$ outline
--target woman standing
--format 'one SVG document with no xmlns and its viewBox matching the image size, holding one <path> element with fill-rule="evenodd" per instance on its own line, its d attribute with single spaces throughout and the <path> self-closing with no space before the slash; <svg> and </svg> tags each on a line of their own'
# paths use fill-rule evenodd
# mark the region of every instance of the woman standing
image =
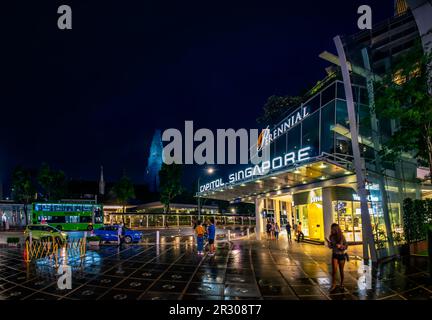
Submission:
<svg viewBox="0 0 432 320">
<path fill-rule="evenodd" d="M 343 288 L 344 276 L 344 267 L 347 254 L 346 255 L 347 245 L 346 240 L 343 234 L 339 225 L 334 222 L 331 226 L 331 233 L 328 240 L 326 239 L 329 248 L 332 249 L 332 285 L 330 289 L 330 293 L 336 289 L 336 277 L 337 269 L 339 266 L 340 280 L 340 288 Z"/>
</svg>

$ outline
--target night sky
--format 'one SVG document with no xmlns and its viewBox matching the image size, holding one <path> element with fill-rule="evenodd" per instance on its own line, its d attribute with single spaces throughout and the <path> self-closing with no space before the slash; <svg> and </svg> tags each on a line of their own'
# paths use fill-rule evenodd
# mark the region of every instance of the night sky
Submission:
<svg viewBox="0 0 432 320">
<path fill-rule="evenodd" d="M 1 41 L 0 100 L 1 110 L 0 137 L 0 176 L 7 194 L 11 170 L 18 164 L 37 168 L 43 161 L 65 171 L 69 179 L 98 179 L 100 165 L 104 166 L 106 179 L 116 180 L 124 170 L 137 183 L 143 183 L 151 137 L 155 129 L 178 128 L 183 130 L 185 120 L 194 120 L 195 128 L 257 128 L 256 120 L 268 96 L 294 94 L 323 78 L 327 64 L 317 56 L 324 50 L 335 52 L 332 37 L 338 34 L 347 35 L 357 32 L 357 7 L 362 4 L 372 5 L 374 24 L 393 14 L 393 1 L 253 1 L 91 1 L 12 1 L 7 5 L 2 2 L 0 23 Z M 71 5 L 73 12 L 73 30 L 58 30 L 57 25 L 57 7 L 62 4 Z M 186 167 L 187 177 L 192 181 L 198 171 Z"/>
</svg>

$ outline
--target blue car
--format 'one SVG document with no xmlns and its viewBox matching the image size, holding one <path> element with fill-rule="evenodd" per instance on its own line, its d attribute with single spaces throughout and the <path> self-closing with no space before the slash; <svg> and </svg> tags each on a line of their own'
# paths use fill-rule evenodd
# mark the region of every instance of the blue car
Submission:
<svg viewBox="0 0 432 320">
<path fill-rule="evenodd" d="M 110 226 L 105 226 L 98 229 L 94 230 L 94 235 L 100 237 L 102 242 L 103 241 L 118 241 L 118 225 L 108 225 Z M 127 243 L 138 242 L 142 239 L 143 235 L 143 233 L 138 231 L 135 231 L 125 227 L 123 227 L 123 232 L 124 242 Z"/>
</svg>

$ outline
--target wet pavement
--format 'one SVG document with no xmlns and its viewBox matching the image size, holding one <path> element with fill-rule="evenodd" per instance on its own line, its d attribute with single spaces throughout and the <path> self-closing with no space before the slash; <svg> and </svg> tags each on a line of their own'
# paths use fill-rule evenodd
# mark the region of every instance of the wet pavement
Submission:
<svg viewBox="0 0 432 320">
<path fill-rule="evenodd" d="M 371 299 L 400 300 L 432 300 L 432 286 L 429 280 L 428 266 L 426 258 L 412 258 L 404 260 L 394 260 L 373 269 L 364 266 L 361 259 L 355 256 L 356 248 L 351 248 L 351 260 L 345 264 L 345 288 L 330 294 L 330 250 L 322 246 L 304 243 L 293 243 L 289 247 L 284 239 L 273 241 L 238 240 L 230 242 L 218 242 L 216 256 L 198 256 L 191 237 L 168 237 L 158 246 L 152 243 L 119 247 L 115 246 L 102 246 L 97 249 L 89 249 L 84 259 L 70 255 L 67 262 L 72 268 L 72 289 L 59 290 L 57 286 L 57 276 L 50 259 L 42 259 L 28 264 L 24 262 L 22 248 L 0 247 L 0 300 L 18 299 L 23 300 L 77 300 L 122 300 L 131 299 L 148 300 L 165 299 L 200 300 L 204 299 L 219 300 L 263 299 L 308 300 L 367 300 Z"/>
</svg>

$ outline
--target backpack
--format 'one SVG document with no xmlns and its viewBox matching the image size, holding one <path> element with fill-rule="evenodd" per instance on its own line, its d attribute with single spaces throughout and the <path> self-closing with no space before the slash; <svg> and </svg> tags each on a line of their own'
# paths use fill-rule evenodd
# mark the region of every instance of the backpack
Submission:
<svg viewBox="0 0 432 320">
<path fill-rule="evenodd" d="M 196 227 L 196 232 L 198 237 L 203 237 L 204 233 L 204 228 L 200 225 Z"/>
</svg>

